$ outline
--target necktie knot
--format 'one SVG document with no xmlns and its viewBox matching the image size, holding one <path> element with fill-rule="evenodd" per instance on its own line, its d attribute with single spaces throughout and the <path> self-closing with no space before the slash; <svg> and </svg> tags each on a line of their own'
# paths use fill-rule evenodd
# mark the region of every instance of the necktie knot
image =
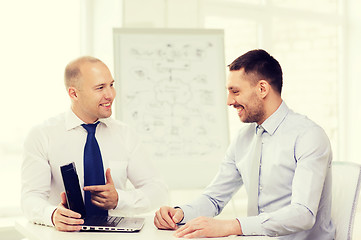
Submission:
<svg viewBox="0 0 361 240">
<path fill-rule="evenodd" d="M 101 122 L 97 122 L 93 124 L 83 124 L 81 125 L 85 130 L 86 128 L 86 131 L 90 134 L 95 134 L 96 129 L 97 125 Z"/>
</svg>

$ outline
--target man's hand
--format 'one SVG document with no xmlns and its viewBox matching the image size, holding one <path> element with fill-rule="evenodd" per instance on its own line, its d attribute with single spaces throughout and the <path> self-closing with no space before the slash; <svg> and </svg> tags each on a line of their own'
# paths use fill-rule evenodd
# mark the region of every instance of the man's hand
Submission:
<svg viewBox="0 0 361 240">
<path fill-rule="evenodd" d="M 213 218 L 205 217 L 199 217 L 190 221 L 179 229 L 177 229 L 174 235 L 177 237 L 189 238 L 212 237 L 223 237 L 231 235 L 242 235 L 241 227 L 237 219 L 227 220 L 218 220 Z"/>
<path fill-rule="evenodd" d="M 111 176 L 110 169 L 109 167 L 106 171 L 106 184 L 104 185 L 99 185 L 89 186 L 83 187 L 84 191 L 90 191 L 91 193 L 91 199 L 93 204 L 99 207 L 107 210 L 111 209 L 115 209 L 118 203 L 118 194 L 115 188 L 114 183 Z"/>
<path fill-rule="evenodd" d="M 173 229 L 171 230 L 177 229 L 177 227 L 176 223 L 178 223 L 182 220 L 184 215 L 182 210 L 179 208 L 174 208 L 166 206 L 162 206 L 155 214 L 154 221 L 155 226 L 159 229 Z"/>
<path fill-rule="evenodd" d="M 81 226 L 80 225 L 84 223 L 84 220 L 82 219 L 80 214 L 73 211 L 67 208 L 66 207 L 67 204 L 65 192 L 60 193 L 61 198 L 61 202 L 53 213 L 52 217 L 52 221 L 56 229 L 60 231 L 77 231 L 81 230 Z"/>
</svg>

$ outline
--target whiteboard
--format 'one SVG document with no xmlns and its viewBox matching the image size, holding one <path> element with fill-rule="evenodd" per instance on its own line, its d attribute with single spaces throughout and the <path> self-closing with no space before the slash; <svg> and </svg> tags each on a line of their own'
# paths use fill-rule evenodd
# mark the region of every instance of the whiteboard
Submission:
<svg viewBox="0 0 361 240">
<path fill-rule="evenodd" d="M 223 30 L 187 29 L 120 29 L 113 29 L 114 39 L 114 72 L 117 94 L 115 105 L 115 114 L 116 118 L 136 128 L 141 135 L 143 142 L 163 177 L 171 189 L 194 188 L 202 188 L 208 185 L 216 174 L 229 143 L 228 118 L 226 101 L 224 51 L 224 37 Z"/>
</svg>

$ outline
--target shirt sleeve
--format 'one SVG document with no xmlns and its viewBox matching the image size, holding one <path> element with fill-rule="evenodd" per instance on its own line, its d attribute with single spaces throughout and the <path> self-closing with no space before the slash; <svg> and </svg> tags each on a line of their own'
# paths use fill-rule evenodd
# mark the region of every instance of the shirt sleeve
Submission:
<svg viewBox="0 0 361 240">
<path fill-rule="evenodd" d="M 51 170 L 47 160 L 47 155 L 46 148 L 47 140 L 44 134 L 41 133 L 40 129 L 34 127 L 27 137 L 24 144 L 24 153 L 21 171 L 21 180 L 22 184 L 21 197 L 21 205 L 24 215 L 31 221 L 38 224 L 42 224 L 50 226 L 53 226 L 51 219 L 52 214 L 56 207 L 48 202 L 51 184 Z"/>
<path fill-rule="evenodd" d="M 259 235 L 278 236 L 290 234 L 310 229 L 312 228 L 316 220 L 316 216 L 327 173 L 330 168 L 332 157 L 331 149 L 329 141 L 326 135 L 322 129 L 317 126 L 306 131 L 297 138 L 294 150 L 297 167 L 296 167 L 292 184 L 292 196 L 290 204 L 276 211 L 267 213 L 263 213 L 257 216 L 238 218 L 244 235 Z"/>
<path fill-rule="evenodd" d="M 243 184 L 243 181 L 240 174 L 237 169 L 234 159 L 234 151 L 235 141 L 233 141 L 227 151 L 224 159 L 217 174 L 209 186 L 205 190 L 203 194 L 197 199 L 190 204 L 178 206 L 183 210 L 184 214 L 184 218 L 181 224 L 186 222 L 199 216 L 204 216 L 213 217 L 221 213 L 222 210 L 232 197 Z"/>
<path fill-rule="evenodd" d="M 151 158 L 135 133 L 131 131 L 128 137 L 127 141 L 130 151 L 130 156 L 127 168 L 127 176 L 134 188 L 125 190 L 117 189 L 119 198 L 117 207 L 113 211 L 117 212 L 118 211 L 128 214 L 138 214 L 153 210 L 168 203 L 168 190 L 166 185 L 156 170 L 154 166 Z"/>
</svg>

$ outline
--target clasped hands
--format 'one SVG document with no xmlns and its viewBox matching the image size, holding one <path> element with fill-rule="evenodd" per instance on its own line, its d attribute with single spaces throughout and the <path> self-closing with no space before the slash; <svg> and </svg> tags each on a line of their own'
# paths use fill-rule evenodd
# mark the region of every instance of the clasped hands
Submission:
<svg viewBox="0 0 361 240">
<path fill-rule="evenodd" d="M 175 237 L 191 238 L 210 237 L 222 237 L 232 235 L 242 235 L 241 227 L 237 219 L 225 220 L 221 220 L 208 217 L 199 217 L 192 220 L 188 222 L 182 227 L 178 227 L 177 224 L 183 219 L 184 215 L 183 211 L 179 208 L 175 208 L 164 206 L 159 209 L 155 214 L 154 221 L 155 226 L 159 229 L 176 230 L 174 234 Z"/>
<path fill-rule="evenodd" d="M 101 185 L 87 186 L 82 189 L 85 191 L 91 191 L 91 200 L 93 204 L 101 208 L 109 210 L 109 209 L 113 209 L 117 206 L 118 200 L 118 194 L 115 188 L 111 175 L 109 167 L 106 171 L 106 185 Z M 82 228 L 79 226 L 85 222 L 81 219 L 81 215 L 67 208 L 67 204 L 65 192 L 61 192 L 61 202 L 53 213 L 52 217 L 52 221 L 56 229 L 60 231 L 78 231 Z"/>
</svg>

